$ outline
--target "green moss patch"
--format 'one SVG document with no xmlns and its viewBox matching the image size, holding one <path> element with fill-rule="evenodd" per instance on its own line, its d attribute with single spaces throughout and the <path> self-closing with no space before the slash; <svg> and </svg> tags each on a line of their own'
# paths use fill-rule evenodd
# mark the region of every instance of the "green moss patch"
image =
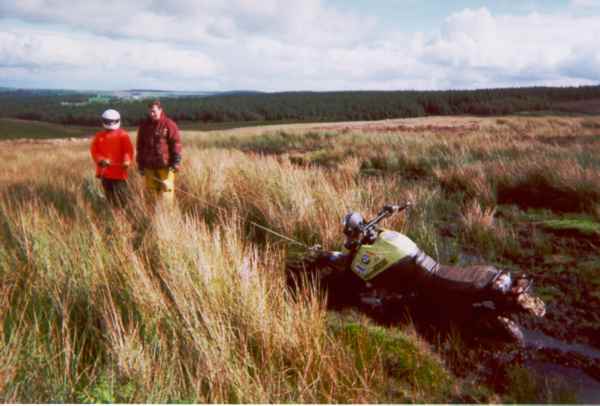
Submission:
<svg viewBox="0 0 600 406">
<path fill-rule="evenodd" d="M 562 235 L 567 235 L 575 237 L 594 238 L 600 238 L 600 223 L 589 219 L 581 218 L 564 218 L 560 219 L 555 219 L 545 220 L 541 222 L 541 226 L 547 231 Z"/>
<path fill-rule="evenodd" d="M 406 394 L 412 394 L 412 401 L 415 393 L 419 392 L 427 402 L 433 402 L 447 400 L 453 397 L 454 380 L 441 361 L 416 337 L 407 334 L 397 328 L 388 328 L 366 324 L 362 322 L 345 320 L 338 317 L 331 317 L 329 324 L 335 335 L 353 350 L 362 355 L 356 358 L 361 365 L 356 365 L 360 369 L 372 364 L 373 360 L 379 357 L 388 376 L 388 384 L 397 391 L 401 389 Z"/>
</svg>

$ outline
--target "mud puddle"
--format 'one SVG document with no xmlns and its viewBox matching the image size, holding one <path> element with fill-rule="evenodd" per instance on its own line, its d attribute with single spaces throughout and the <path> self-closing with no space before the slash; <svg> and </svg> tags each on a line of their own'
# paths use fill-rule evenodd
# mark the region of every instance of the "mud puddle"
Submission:
<svg viewBox="0 0 600 406">
<path fill-rule="evenodd" d="M 600 362 L 600 351 L 588 345 L 579 343 L 568 343 L 549 336 L 539 331 L 537 331 L 522 329 L 526 348 L 539 350 L 544 349 L 548 349 L 557 350 L 564 353 L 575 353 L 587 358 L 594 359 L 598 362 Z"/>
<path fill-rule="evenodd" d="M 564 341 L 546 334 L 540 331 L 521 327 L 524 339 L 523 345 L 511 341 L 495 330 L 484 331 L 469 324 L 441 323 L 439 319 L 426 312 L 409 307 L 408 312 L 412 326 L 426 339 L 435 346 L 440 337 L 450 336 L 453 331 L 459 334 L 467 347 L 478 355 L 459 363 L 455 372 L 460 375 L 468 374 L 472 370 L 483 366 L 481 378 L 501 392 L 507 390 L 507 374 L 512 366 L 520 365 L 532 372 L 540 388 L 547 388 L 548 392 L 572 394 L 578 403 L 587 403 L 600 404 L 600 349 L 584 343 Z M 383 316 L 373 318 L 384 325 L 400 325 L 407 322 L 396 317 Z"/>
<path fill-rule="evenodd" d="M 600 350 L 581 343 L 569 343 L 552 337 L 538 331 L 523 329 L 525 349 L 528 355 L 523 363 L 524 366 L 536 372 L 539 377 L 543 377 L 547 385 L 558 385 L 574 393 L 579 403 L 600 403 Z"/>
<path fill-rule="evenodd" d="M 397 326 L 408 325 L 437 349 L 457 376 L 471 378 L 492 388 L 499 393 L 510 393 L 515 377 L 515 367 L 521 367 L 531 372 L 531 378 L 537 382 L 539 400 L 554 400 L 563 395 L 579 403 L 600 403 L 600 349 L 596 344 L 594 329 L 585 329 L 581 327 L 588 318 L 589 309 L 580 307 L 580 303 L 565 303 L 560 306 L 547 306 L 547 316 L 540 319 L 524 314 L 515 314 L 514 321 L 521 327 L 524 339 L 522 345 L 512 340 L 494 320 L 493 314 L 484 309 L 475 309 L 467 302 L 437 295 L 432 301 L 431 296 L 413 294 L 387 297 L 384 301 L 361 294 L 361 288 L 331 279 L 329 288 L 328 305 L 330 310 L 354 309 L 367 315 L 376 322 L 385 326 Z M 334 289 L 341 286 L 345 289 Z"/>
<path fill-rule="evenodd" d="M 600 381 L 596 380 L 580 369 L 572 367 L 567 367 L 548 362 L 536 361 L 527 361 L 523 365 L 533 370 L 546 381 L 548 385 L 560 385 L 566 389 L 573 392 L 578 402 L 583 403 L 596 404 L 600 403 Z"/>
</svg>

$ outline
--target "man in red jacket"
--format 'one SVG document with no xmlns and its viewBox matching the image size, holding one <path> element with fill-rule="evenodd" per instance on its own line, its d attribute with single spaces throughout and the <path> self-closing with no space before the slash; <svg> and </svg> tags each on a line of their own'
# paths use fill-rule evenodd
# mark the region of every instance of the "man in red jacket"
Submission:
<svg viewBox="0 0 600 406">
<path fill-rule="evenodd" d="M 102 123 L 104 130 L 96 133 L 93 139 L 90 150 L 93 159 L 96 164 L 96 176 L 101 179 L 103 188 L 107 199 L 114 205 L 121 206 L 125 203 L 127 188 L 126 181 L 128 177 L 128 169 L 133 159 L 133 147 L 127 132 L 120 128 L 120 115 L 116 110 L 108 109 L 102 115 Z"/>
<path fill-rule="evenodd" d="M 179 169 L 181 161 L 181 139 L 178 127 L 171 119 L 166 116 L 159 101 L 154 101 L 148 105 L 149 118 L 142 122 L 138 130 L 137 145 L 137 162 L 140 173 L 144 175 L 147 189 L 161 200 L 172 203 L 174 199 L 174 187 L 175 175 Z"/>
</svg>

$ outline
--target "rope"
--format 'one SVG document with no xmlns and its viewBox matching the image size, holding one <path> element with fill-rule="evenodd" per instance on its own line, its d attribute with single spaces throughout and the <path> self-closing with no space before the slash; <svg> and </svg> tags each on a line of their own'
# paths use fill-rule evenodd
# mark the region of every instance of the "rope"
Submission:
<svg viewBox="0 0 600 406">
<path fill-rule="evenodd" d="M 250 220 L 249 223 L 254 226 L 258 228 L 262 229 L 278 237 L 300 246 L 308 249 L 309 246 L 301 242 L 279 233 L 265 226 L 259 224 Z M 198 201 L 206 205 L 214 208 L 218 210 L 224 210 L 223 208 L 212 204 L 190 192 L 178 188 L 173 185 L 173 189 L 178 191 L 189 196 Z M 150 177 L 150 178 L 162 184 L 164 184 L 163 180 L 153 176 Z M 109 167 L 107 166 L 105 167 L 101 167 L 101 171 L 100 176 L 102 178 L 106 169 Z"/>
<path fill-rule="evenodd" d="M 286 236 L 276 232 L 273 230 L 256 223 L 252 221 L 248 221 L 251 222 L 249 223 L 255 226 L 271 233 L 279 237 L 297 245 L 301 246 L 305 248 L 309 248 L 309 246 L 305 244 Z"/>
<path fill-rule="evenodd" d="M 256 227 L 264 230 L 278 237 L 300 246 L 307 249 L 309 248 L 309 246 L 301 242 L 277 232 L 274 230 L 250 220 L 249 221 L 250 224 Z M 177 191 L 187 195 L 196 200 L 206 205 L 219 210 L 226 210 L 223 208 L 212 204 L 192 193 L 181 189 L 173 185 L 173 189 Z M 164 184 L 164 181 L 158 178 L 151 176 L 150 178 L 163 184 Z"/>
</svg>

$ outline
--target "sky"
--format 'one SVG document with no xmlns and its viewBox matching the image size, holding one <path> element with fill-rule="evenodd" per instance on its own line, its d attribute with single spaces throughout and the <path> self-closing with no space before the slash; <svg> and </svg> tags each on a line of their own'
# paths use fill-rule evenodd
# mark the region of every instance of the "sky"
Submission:
<svg viewBox="0 0 600 406">
<path fill-rule="evenodd" d="M 152 89 L 200 91 L 256 90 L 263 91 L 400 90 L 433 90 L 536 86 L 568 86 L 600 84 L 600 0 L 465 0 L 445 1 L 415 0 L 146 0 L 131 1 L 121 0 L 0 0 L 0 85 L 5 87 L 98 90 Z"/>
</svg>

